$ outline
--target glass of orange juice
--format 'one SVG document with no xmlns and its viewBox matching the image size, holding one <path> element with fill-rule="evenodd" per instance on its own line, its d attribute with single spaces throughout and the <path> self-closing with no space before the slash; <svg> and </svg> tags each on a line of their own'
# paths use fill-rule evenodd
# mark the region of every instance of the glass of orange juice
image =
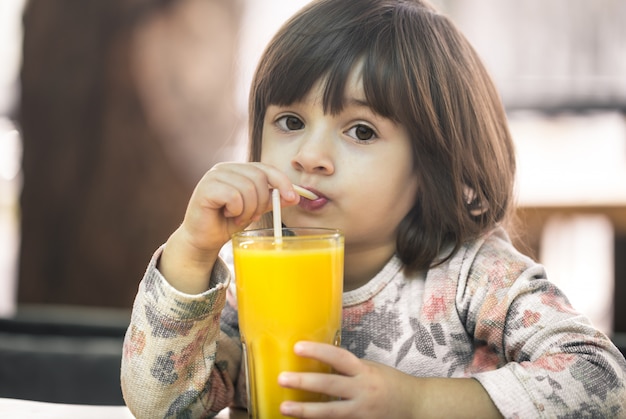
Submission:
<svg viewBox="0 0 626 419">
<path fill-rule="evenodd" d="M 273 229 L 247 230 L 232 236 L 240 331 L 243 345 L 248 386 L 248 404 L 249 416 L 254 419 L 281 418 L 279 407 L 282 401 L 327 401 L 329 396 L 279 387 L 278 374 L 284 371 L 311 372 L 332 372 L 330 367 L 317 361 L 296 356 L 293 349 L 296 341 L 305 340 L 340 345 L 343 280 L 344 236 L 339 230 L 316 228 L 291 228 L 282 230 L 282 239 L 276 240 Z"/>
</svg>

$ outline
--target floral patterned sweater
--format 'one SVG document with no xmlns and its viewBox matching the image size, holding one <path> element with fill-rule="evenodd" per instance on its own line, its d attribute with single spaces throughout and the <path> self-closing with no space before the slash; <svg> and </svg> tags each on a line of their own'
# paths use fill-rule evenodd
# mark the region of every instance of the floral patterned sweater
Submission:
<svg viewBox="0 0 626 419">
<path fill-rule="evenodd" d="M 389 365 L 414 376 L 473 377 L 482 384 L 503 416 L 510 418 L 626 418 L 626 362 L 616 347 L 583 316 L 575 311 L 561 291 L 548 281 L 542 267 L 516 251 L 502 229 L 496 229 L 484 237 L 463 247 L 445 264 L 413 276 L 404 276 L 401 262 L 395 256 L 367 285 L 344 294 L 342 345 L 357 356 Z M 186 295 L 172 288 L 156 268 L 159 250 L 152 259 L 139 288 L 125 340 L 121 374 L 122 389 L 127 405 L 138 418 L 210 417 L 229 405 L 245 406 L 245 386 L 234 290 L 228 265 L 221 259 L 213 270 L 210 289 L 201 295 Z"/>
</svg>

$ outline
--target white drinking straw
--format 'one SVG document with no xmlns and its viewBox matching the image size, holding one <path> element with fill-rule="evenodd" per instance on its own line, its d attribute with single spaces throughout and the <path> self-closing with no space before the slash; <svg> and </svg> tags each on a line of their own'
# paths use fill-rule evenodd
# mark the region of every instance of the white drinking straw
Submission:
<svg viewBox="0 0 626 419">
<path fill-rule="evenodd" d="M 293 183 L 293 187 L 296 192 L 297 193 L 301 196 L 306 198 L 310 200 L 315 200 L 319 198 L 316 194 L 298 185 L 294 184 Z"/>
<path fill-rule="evenodd" d="M 273 219 L 274 235 L 276 244 L 281 245 L 282 243 L 282 228 L 281 213 L 280 198 L 280 194 L 278 189 L 272 189 L 272 203 Z"/>
</svg>

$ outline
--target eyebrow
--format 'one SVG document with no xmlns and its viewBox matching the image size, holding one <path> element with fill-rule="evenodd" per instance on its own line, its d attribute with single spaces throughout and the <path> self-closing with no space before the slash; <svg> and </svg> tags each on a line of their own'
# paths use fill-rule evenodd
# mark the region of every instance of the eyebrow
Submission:
<svg viewBox="0 0 626 419">
<path fill-rule="evenodd" d="M 368 112 L 372 113 L 374 116 L 387 119 L 391 119 L 377 112 L 377 111 L 370 102 L 363 98 L 364 99 L 357 97 L 352 96 L 350 97 L 344 97 L 344 106 L 352 106 L 360 108 L 366 108 Z"/>
<path fill-rule="evenodd" d="M 356 106 L 365 107 L 371 108 L 372 106 L 371 105 L 367 100 L 354 97 L 348 97 L 350 98 L 345 98 L 345 104 L 348 105 Z"/>
<path fill-rule="evenodd" d="M 378 118 L 382 118 L 391 121 L 395 125 L 402 124 L 397 120 L 390 116 L 386 116 L 383 114 L 378 112 L 374 107 L 371 102 L 367 101 L 365 98 L 361 98 L 352 96 L 350 97 L 344 97 L 344 106 L 353 106 L 361 108 L 366 108 L 368 112 L 370 112 L 374 117 Z"/>
</svg>

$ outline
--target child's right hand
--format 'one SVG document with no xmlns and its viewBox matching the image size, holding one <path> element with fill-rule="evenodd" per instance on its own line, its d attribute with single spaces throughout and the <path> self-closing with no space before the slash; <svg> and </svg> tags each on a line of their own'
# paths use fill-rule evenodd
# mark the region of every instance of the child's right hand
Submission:
<svg viewBox="0 0 626 419">
<path fill-rule="evenodd" d="M 251 223 L 258 220 L 262 215 L 271 209 L 271 188 L 280 189 L 281 202 L 284 206 L 297 204 L 299 200 L 288 177 L 276 168 L 260 163 L 220 163 L 207 172 L 197 185 L 190 199 L 183 222 L 169 238 L 159 262 L 159 269 L 169 283 L 180 291 L 190 294 L 197 294 L 207 290 L 212 269 L 221 248 L 235 232 L 245 229 Z"/>
</svg>

